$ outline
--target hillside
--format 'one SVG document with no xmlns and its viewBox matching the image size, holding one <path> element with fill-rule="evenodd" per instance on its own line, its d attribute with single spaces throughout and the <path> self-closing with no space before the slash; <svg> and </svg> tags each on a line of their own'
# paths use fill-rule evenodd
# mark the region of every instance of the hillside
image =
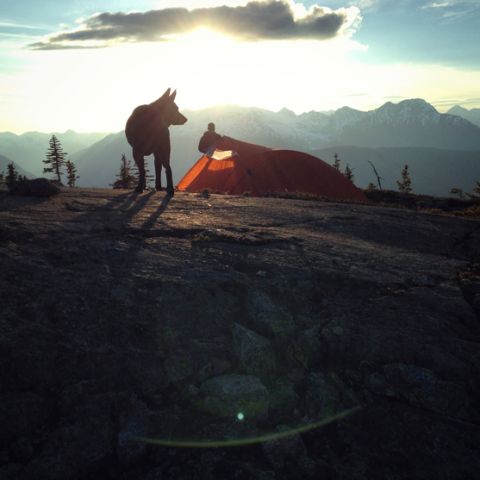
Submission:
<svg viewBox="0 0 480 480">
<path fill-rule="evenodd" d="M 408 164 L 411 177 L 413 191 L 417 193 L 439 196 L 449 196 L 452 187 L 460 188 L 467 192 L 472 192 L 476 181 L 480 179 L 480 151 L 460 151 L 429 148 L 415 148 L 411 147 L 397 148 L 367 148 L 348 146 L 340 146 L 332 148 L 315 150 L 313 154 L 325 160 L 329 163 L 333 163 L 335 152 L 340 156 L 342 171 L 348 163 L 353 170 L 355 176 L 354 183 L 361 188 L 366 188 L 369 182 L 377 183 L 376 177 L 369 161 L 373 163 L 382 179 L 382 187 L 386 189 L 397 190 L 396 180 L 400 180 L 402 168 Z"/>
<path fill-rule="evenodd" d="M 442 149 L 405 147 L 401 148 L 371 148 L 348 146 L 338 146 L 330 148 L 313 150 L 310 153 L 333 165 L 335 151 L 340 155 L 343 169 L 347 163 L 354 168 L 355 184 L 364 189 L 371 181 L 376 182 L 375 176 L 368 161 L 372 161 L 382 177 L 384 188 L 397 189 L 396 182 L 404 165 L 408 164 L 412 175 L 414 192 L 439 196 L 448 196 L 452 187 L 462 188 L 466 192 L 471 192 L 476 180 L 480 179 L 480 150 L 474 151 L 446 150 Z M 120 167 L 121 154 L 126 152 L 127 158 L 131 158 L 131 149 L 126 141 L 124 132 L 109 136 L 87 149 L 71 157 L 78 167 L 80 175 L 79 185 L 84 186 L 106 187 L 113 183 Z M 201 154 L 196 151 L 197 145 L 181 128 L 173 127 L 171 131 L 172 143 L 172 167 L 175 184 L 179 181 Z M 153 158 L 149 157 L 147 161 L 152 173 L 154 172 Z"/>
<path fill-rule="evenodd" d="M 0 154 L 12 159 L 18 165 L 22 168 L 32 172 L 35 176 L 39 176 L 43 175 L 43 161 L 49 146 L 49 140 L 52 134 L 51 133 L 29 132 L 19 135 L 7 132 L 0 132 Z M 70 130 L 65 132 L 55 134 L 60 140 L 65 152 L 72 154 L 87 147 L 103 138 L 106 134 L 101 132 L 93 133 L 77 133 Z"/>
<path fill-rule="evenodd" d="M 279 199 L 177 194 L 169 203 L 162 194 L 90 189 L 66 189 L 49 200 L 0 195 L 0 281 L 2 377 L 0 385 L 0 477 L 5 480 L 40 479 L 243 479 L 450 479 L 475 478 L 480 467 L 480 322 L 480 221 L 374 206 Z M 314 426 L 339 414 L 338 419 L 319 429 Z M 243 445 L 226 448 L 225 442 Z"/>
<path fill-rule="evenodd" d="M 36 176 L 31 173 L 25 170 L 15 162 L 13 162 L 8 158 L 2 155 L 0 155 L 0 173 L 7 174 L 8 168 L 7 168 L 10 163 L 13 163 L 18 174 L 24 176 L 28 178 L 33 178 Z"/>
</svg>

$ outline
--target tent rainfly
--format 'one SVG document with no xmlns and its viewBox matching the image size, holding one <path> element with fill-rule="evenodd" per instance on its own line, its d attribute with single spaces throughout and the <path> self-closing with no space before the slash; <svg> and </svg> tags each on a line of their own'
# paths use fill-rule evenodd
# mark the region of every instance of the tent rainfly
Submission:
<svg viewBox="0 0 480 480">
<path fill-rule="evenodd" d="M 277 150 L 236 140 L 229 137 L 222 137 L 212 154 L 202 156 L 182 178 L 177 187 L 179 191 L 201 192 L 207 189 L 212 192 L 239 194 L 248 193 L 255 196 L 260 196 L 270 193 L 308 193 L 334 199 L 347 199 L 361 201 L 368 201 L 362 191 L 337 170 L 325 162 L 311 155 L 297 151 Z"/>
</svg>

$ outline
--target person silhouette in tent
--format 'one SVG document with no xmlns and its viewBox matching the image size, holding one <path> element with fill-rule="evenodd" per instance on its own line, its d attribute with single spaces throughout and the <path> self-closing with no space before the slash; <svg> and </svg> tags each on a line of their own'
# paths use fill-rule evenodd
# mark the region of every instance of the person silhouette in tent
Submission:
<svg viewBox="0 0 480 480">
<path fill-rule="evenodd" d="M 223 137 L 215 131 L 215 124 L 211 122 L 208 125 L 207 130 L 202 136 L 199 142 L 198 149 L 199 151 L 208 155 L 212 155 L 211 154 L 215 148 L 216 143 Z"/>
</svg>

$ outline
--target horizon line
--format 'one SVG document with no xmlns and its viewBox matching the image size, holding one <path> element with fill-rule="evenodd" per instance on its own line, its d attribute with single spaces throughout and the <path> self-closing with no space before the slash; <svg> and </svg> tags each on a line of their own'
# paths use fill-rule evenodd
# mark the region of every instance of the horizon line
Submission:
<svg viewBox="0 0 480 480">
<path fill-rule="evenodd" d="M 214 104 L 206 107 L 194 108 L 185 108 L 181 111 L 190 112 L 198 112 L 205 110 L 219 108 L 233 108 L 259 110 L 266 111 L 272 113 L 279 113 L 285 110 L 292 113 L 297 117 L 305 114 L 314 113 L 320 113 L 328 116 L 344 108 L 348 108 L 355 111 L 367 113 L 376 110 L 389 103 L 396 105 L 406 101 L 410 101 L 421 100 L 435 108 L 440 113 L 444 114 L 455 107 L 460 107 L 468 111 L 476 109 L 476 107 L 468 108 L 462 105 L 463 102 L 445 104 L 441 102 L 430 102 L 420 97 L 414 97 L 410 98 L 403 98 L 394 103 L 393 99 L 386 101 L 379 106 L 364 110 L 359 109 L 344 105 L 335 109 L 325 110 L 306 110 L 298 113 L 286 106 L 276 110 L 254 106 L 248 106 L 228 103 Z M 120 133 L 124 129 L 116 130 L 76 130 L 72 128 L 67 128 L 63 131 L 55 131 L 25 130 L 18 133 L 11 130 L 1 130 L 0 134 L 11 134 L 17 136 L 25 135 L 30 133 L 49 134 L 66 134 L 70 132 L 77 134 L 104 134 L 106 135 Z"/>
</svg>

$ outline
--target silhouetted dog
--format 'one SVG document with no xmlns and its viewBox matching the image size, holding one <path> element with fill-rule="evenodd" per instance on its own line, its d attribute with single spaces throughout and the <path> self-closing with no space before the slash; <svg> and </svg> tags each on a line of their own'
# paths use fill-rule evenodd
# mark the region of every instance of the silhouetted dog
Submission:
<svg viewBox="0 0 480 480">
<path fill-rule="evenodd" d="M 170 125 L 183 125 L 188 119 L 179 112 L 175 103 L 176 91 L 171 94 L 169 89 L 157 100 L 147 105 L 141 105 L 134 109 L 126 124 L 125 131 L 127 139 L 133 150 L 133 156 L 139 171 L 139 181 L 136 191 L 141 193 L 146 186 L 145 175 L 144 157 L 153 153 L 155 160 L 155 171 L 156 177 L 155 186 L 157 190 L 161 190 L 161 170 L 163 165 L 166 171 L 167 185 L 167 195 L 173 196 L 174 192 L 170 160 L 170 138 L 168 129 Z"/>
</svg>

